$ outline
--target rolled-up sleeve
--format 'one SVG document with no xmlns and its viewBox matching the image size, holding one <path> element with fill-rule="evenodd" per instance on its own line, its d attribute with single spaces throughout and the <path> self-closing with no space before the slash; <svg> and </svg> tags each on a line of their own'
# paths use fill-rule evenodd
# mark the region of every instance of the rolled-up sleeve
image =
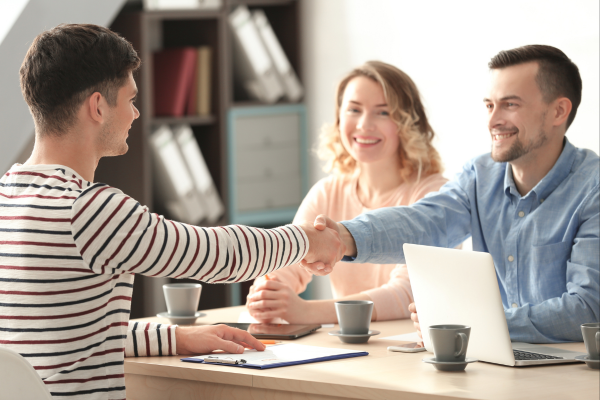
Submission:
<svg viewBox="0 0 600 400">
<path fill-rule="evenodd" d="M 382 264 L 401 263 L 405 261 L 402 247 L 403 243 L 413 243 L 441 247 L 456 247 L 470 236 L 471 228 L 471 206 L 469 198 L 469 187 L 474 186 L 474 171 L 466 168 L 454 181 L 446 183 L 438 192 L 432 193 L 411 206 L 404 206 L 385 208 L 371 211 L 360 215 L 352 220 L 340 222 L 349 230 L 355 241 L 357 250 L 357 257 L 344 257 L 343 261 L 363 263 L 378 263 Z"/>
</svg>

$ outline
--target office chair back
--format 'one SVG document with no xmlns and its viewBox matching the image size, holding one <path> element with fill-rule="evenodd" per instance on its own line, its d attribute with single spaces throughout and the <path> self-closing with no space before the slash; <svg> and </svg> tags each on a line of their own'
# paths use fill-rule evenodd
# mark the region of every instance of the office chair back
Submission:
<svg viewBox="0 0 600 400">
<path fill-rule="evenodd" d="M 28 361 L 24 359 L 21 355 L 10 349 L 0 346 L 0 400 L 11 400 L 15 399 L 26 400 L 51 400 L 52 396 L 40 377 Z"/>
</svg>

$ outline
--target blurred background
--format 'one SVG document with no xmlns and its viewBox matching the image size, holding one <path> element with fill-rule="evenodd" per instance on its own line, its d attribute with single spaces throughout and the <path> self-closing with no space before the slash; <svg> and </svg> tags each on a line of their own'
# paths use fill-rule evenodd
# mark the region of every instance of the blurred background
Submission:
<svg viewBox="0 0 600 400">
<path fill-rule="evenodd" d="M 129 141 L 130 151 L 126 156 L 102 161 L 95 179 L 114 185 L 154 210 L 174 218 L 185 205 L 195 201 L 207 210 L 193 222 L 202 225 L 238 223 L 268 227 L 290 222 L 305 192 L 325 174 L 313 151 L 322 125 L 334 122 L 334 90 L 341 76 L 367 60 L 380 60 L 397 66 L 411 76 L 420 90 L 432 125 L 437 134 L 435 144 L 442 157 L 448 179 L 458 172 L 468 159 L 489 151 L 490 141 L 483 101 L 489 78 L 487 63 L 498 51 L 528 44 L 547 44 L 560 48 L 578 65 L 584 84 L 582 104 L 567 135 L 572 144 L 599 152 L 599 2 L 595 0 L 506 0 L 500 3 L 471 0 L 444 1 L 364 0 L 111 0 L 0 0 L 0 169 L 7 170 L 13 163 L 26 161 L 33 144 L 34 125 L 19 88 L 19 67 L 35 35 L 60 23 L 92 23 L 111 27 L 132 42 L 144 62 L 135 79 L 140 91 L 138 106 L 143 116 L 133 125 Z M 188 129 L 195 140 L 207 176 L 194 176 L 195 171 L 189 171 L 194 188 L 187 198 L 163 198 L 156 192 L 179 185 L 161 167 L 161 154 L 154 149 L 151 137 L 162 126 L 176 133 Z M 168 280 L 137 278 L 131 317 L 151 315 L 165 310 L 160 285 Z M 242 304 L 249 283 L 241 285 L 204 285 L 200 309 Z M 326 298 L 331 296 L 326 278 L 318 278 L 309 287 L 304 298 Z M 187 48 L 194 54 L 189 76 L 184 78 L 185 62 L 174 65 L 171 50 Z M 180 111 L 158 109 L 159 100 L 181 98 L 185 105 Z M 258 27 L 254 34 L 243 31 L 245 18 L 253 18 Z M 175 86 L 189 88 L 185 93 L 169 89 Z M 274 35 L 276 44 L 268 41 L 269 28 Z M 258 19 L 261 12 L 266 19 L 266 28 Z M 256 48 L 262 42 L 267 52 Z"/>
</svg>

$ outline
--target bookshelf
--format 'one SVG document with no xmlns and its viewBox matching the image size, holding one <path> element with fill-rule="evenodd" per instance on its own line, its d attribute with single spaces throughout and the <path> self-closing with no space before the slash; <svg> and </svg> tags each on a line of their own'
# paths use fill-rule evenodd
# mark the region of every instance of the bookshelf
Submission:
<svg viewBox="0 0 600 400">
<path fill-rule="evenodd" d="M 151 157 L 148 138 L 155 127 L 162 125 L 189 124 L 200 147 L 216 187 L 226 207 L 225 215 L 215 225 L 237 223 L 267 227 L 290 223 L 308 188 L 306 113 L 304 104 L 280 102 L 269 105 L 250 100 L 234 83 L 232 34 L 228 22 L 228 15 L 237 6 L 242 4 L 263 10 L 292 66 L 302 81 L 300 57 L 299 8 L 297 0 L 223 0 L 223 6 L 217 10 L 143 11 L 141 2 L 128 2 L 112 23 L 111 29 L 128 39 L 141 56 L 142 64 L 135 77 L 139 92 L 137 104 L 141 117 L 133 123 L 128 141 L 129 151 L 125 156 L 101 159 L 95 179 L 119 188 L 155 212 L 170 217 L 153 196 L 153 188 L 156 183 L 152 172 Z M 184 46 L 210 46 L 212 50 L 211 81 L 211 114 L 206 116 L 162 117 L 153 115 L 153 75 L 152 54 L 161 49 Z M 161 286 L 170 280 L 138 276 L 135 281 L 131 318 L 137 318 L 152 315 L 165 310 Z M 250 286 L 248 282 L 243 284 L 223 285 L 204 285 L 199 309 L 214 308 L 240 304 Z M 291 125 L 286 139 L 277 146 L 257 142 L 254 147 L 245 145 L 243 141 L 244 134 L 252 136 L 252 130 L 239 131 L 245 121 L 252 120 L 258 126 L 277 135 L 276 129 L 283 129 L 286 117 Z M 256 165 L 248 162 L 247 154 L 259 154 L 262 161 L 276 159 Z M 264 196 L 265 192 L 276 193 L 283 181 L 284 196 Z M 288 161 L 285 168 L 274 168 L 277 159 Z M 251 187 L 259 187 L 259 193 L 248 193 Z"/>
</svg>

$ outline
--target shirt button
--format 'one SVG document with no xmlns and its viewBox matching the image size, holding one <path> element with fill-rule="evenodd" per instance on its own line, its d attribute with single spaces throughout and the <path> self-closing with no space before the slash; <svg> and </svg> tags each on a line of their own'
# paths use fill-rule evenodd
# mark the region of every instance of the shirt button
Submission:
<svg viewBox="0 0 600 400">
<path fill-rule="evenodd" d="M 508 256 L 508 261 L 511 262 L 513 262 L 514 261 L 514 257 L 511 255 Z"/>
<path fill-rule="evenodd" d="M 540 199 L 540 203 L 543 203 L 544 201 L 544 199 Z"/>
<path fill-rule="evenodd" d="M 514 308 L 518 308 L 518 304 L 514 303 L 512 303 L 511 307 Z"/>
<path fill-rule="evenodd" d="M 522 211 L 521 211 L 518 213 L 519 217 L 522 217 L 520 218 L 524 217 L 525 213 Z"/>
</svg>

